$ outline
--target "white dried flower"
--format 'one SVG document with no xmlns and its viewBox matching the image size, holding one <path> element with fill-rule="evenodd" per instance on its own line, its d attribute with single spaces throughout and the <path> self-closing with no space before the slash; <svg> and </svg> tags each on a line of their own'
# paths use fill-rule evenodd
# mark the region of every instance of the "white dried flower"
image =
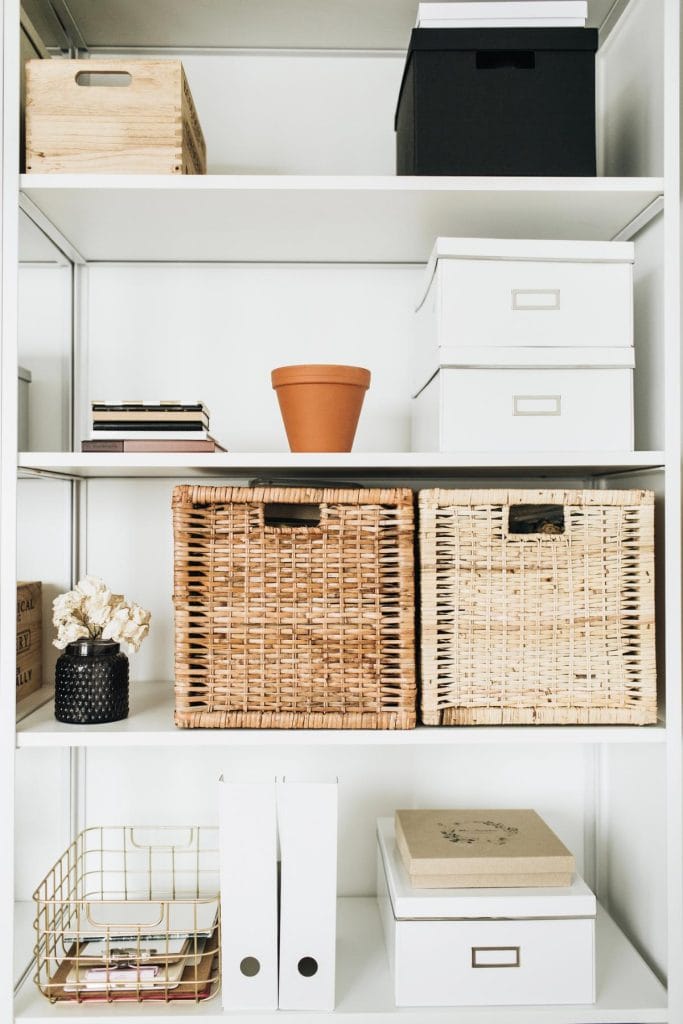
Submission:
<svg viewBox="0 0 683 1024">
<path fill-rule="evenodd" d="M 149 625 L 151 618 L 150 613 L 134 603 L 121 603 L 113 610 L 110 620 L 104 628 L 102 634 L 103 639 L 110 639 L 128 644 L 136 652 L 149 631 Z"/>
<path fill-rule="evenodd" d="M 90 626 L 101 630 L 107 623 L 110 619 L 112 611 L 110 603 L 111 594 L 107 591 L 106 593 L 98 593 L 85 598 L 83 602 L 82 611 L 84 619 Z"/>
<path fill-rule="evenodd" d="M 64 649 L 69 643 L 73 643 L 80 639 L 85 639 L 89 638 L 89 631 L 86 625 L 73 620 L 72 622 L 64 622 L 59 625 L 58 634 L 57 638 L 54 642 L 54 646 L 60 649 Z"/>
<path fill-rule="evenodd" d="M 88 576 L 78 582 L 74 590 L 58 596 L 53 603 L 53 624 L 58 628 L 58 637 L 53 644 L 62 650 L 68 643 L 85 638 L 111 640 L 128 644 L 136 652 L 148 633 L 151 615 L 137 604 L 128 601 L 124 595 L 112 593 L 103 580 L 97 577 Z"/>
<path fill-rule="evenodd" d="M 58 626 L 60 622 L 66 621 L 77 615 L 80 617 L 83 599 L 82 596 L 74 591 L 70 591 L 55 598 L 53 602 L 53 623 Z"/>
<path fill-rule="evenodd" d="M 104 594 L 111 595 L 109 589 L 101 578 L 92 576 L 86 576 L 76 584 L 75 591 L 86 597 L 92 597 L 98 594 Z"/>
</svg>

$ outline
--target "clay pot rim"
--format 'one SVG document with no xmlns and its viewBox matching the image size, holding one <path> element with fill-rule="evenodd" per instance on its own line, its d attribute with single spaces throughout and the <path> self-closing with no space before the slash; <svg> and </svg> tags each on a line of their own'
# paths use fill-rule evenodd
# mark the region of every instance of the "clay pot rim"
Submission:
<svg viewBox="0 0 683 1024">
<path fill-rule="evenodd" d="M 271 374 L 272 387 L 276 389 L 281 386 L 303 384 L 334 384 L 358 386 L 368 389 L 370 384 L 371 374 L 369 370 L 363 367 L 335 364 L 302 364 L 279 367 L 273 370 Z"/>
</svg>

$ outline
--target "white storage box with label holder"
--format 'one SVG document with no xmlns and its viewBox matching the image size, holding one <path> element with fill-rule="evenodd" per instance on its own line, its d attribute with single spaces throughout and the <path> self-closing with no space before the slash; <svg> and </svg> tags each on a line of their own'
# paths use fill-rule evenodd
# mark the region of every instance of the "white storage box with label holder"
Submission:
<svg viewBox="0 0 683 1024">
<path fill-rule="evenodd" d="M 396 846 L 392 819 L 379 819 L 378 828 L 377 894 L 386 947 L 394 980 L 396 1006 L 530 1005 L 535 1004 L 589 1004 L 595 1002 L 595 897 L 580 877 L 575 876 L 570 887 L 474 889 L 412 889 Z"/>
<path fill-rule="evenodd" d="M 628 348 L 633 346 L 633 280 L 634 244 L 630 242 L 605 242 L 446 238 L 437 239 L 428 263 L 416 305 L 416 344 L 414 366 L 414 393 L 423 388 L 439 367 L 452 365 L 451 348 L 479 347 Z"/>
<path fill-rule="evenodd" d="M 413 384 L 413 450 L 451 451 L 522 450 L 633 450 L 633 242 L 543 241 L 439 238 L 434 246 L 417 305 Z"/>
<path fill-rule="evenodd" d="M 428 383 L 412 400 L 412 451 L 632 451 L 634 446 L 633 399 L 634 349 L 606 349 L 450 349 L 451 365 L 441 367 Z"/>
</svg>

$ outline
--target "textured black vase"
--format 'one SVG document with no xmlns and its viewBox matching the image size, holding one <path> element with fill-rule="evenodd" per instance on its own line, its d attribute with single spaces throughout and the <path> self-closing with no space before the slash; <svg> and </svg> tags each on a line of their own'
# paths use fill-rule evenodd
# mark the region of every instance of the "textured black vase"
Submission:
<svg viewBox="0 0 683 1024">
<path fill-rule="evenodd" d="M 99 724 L 117 721 L 127 718 L 129 709 L 129 668 L 127 656 L 120 651 L 120 645 L 112 641 L 84 640 L 69 644 L 58 659 L 56 665 L 55 690 L 55 717 L 58 721 L 73 724 Z"/>
</svg>

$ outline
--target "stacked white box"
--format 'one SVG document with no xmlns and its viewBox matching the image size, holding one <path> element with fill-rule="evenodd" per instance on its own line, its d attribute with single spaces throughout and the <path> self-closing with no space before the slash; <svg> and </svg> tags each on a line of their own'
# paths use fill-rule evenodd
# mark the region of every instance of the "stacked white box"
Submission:
<svg viewBox="0 0 683 1024">
<path fill-rule="evenodd" d="M 394 981 L 394 995 L 397 1006 L 582 1004 L 595 1002 L 595 897 L 578 875 L 568 888 L 412 890 L 394 840 L 393 820 L 380 818 L 378 825 L 377 894 L 387 951 Z"/>
<path fill-rule="evenodd" d="M 413 385 L 413 451 L 524 451 L 633 451 L 633 373 L 635 362 L 633 338 L 633 243 L 621 242 L 540 241 L 439 238 L 430 259 L 417 305 Z"/>
<path fill-rule="evenodd" d="M 470 3 L 465 0 L 456 3 L 452 2 L 428 2 L 419 4 L 416 24 L 419 28 L 530 27 L 543 28 L 584 27 L 587 19 L 587 0 L 535 0 L 524 2 L 517 0 L 491 0 L 474 0 Z"/>
</svg>

